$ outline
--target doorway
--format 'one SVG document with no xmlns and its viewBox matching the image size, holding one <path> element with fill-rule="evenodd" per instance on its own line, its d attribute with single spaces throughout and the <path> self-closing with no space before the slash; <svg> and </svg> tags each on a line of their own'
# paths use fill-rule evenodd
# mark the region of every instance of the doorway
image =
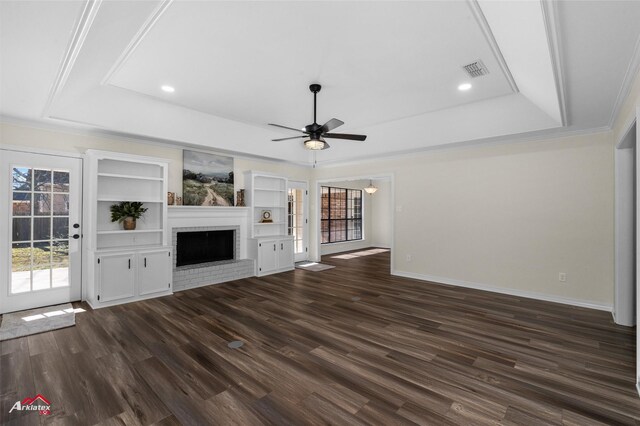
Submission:
<svg viewBox="0 0 640 426">
<path fill-rule="evenodd" d="M 338 255 L 343 252 L 363 249 L 373 247 L 390 250 L 392 254 L 390 264 L 391 271 L 395 270 L 393 253 L 394 237 L 394 216 L 395 212 L 394 193 L 394 173 L 384 173 L 375 175 L 353 176 L 320 180 L 316 181 L 316 193 L 314 213 L 317 220 L 314 259 L 319 263 L 324 255 Z M 328 212 L 322 208 L 329 206 L 328 199 L 323 200 L 323 193 L 326 197 L 327 192 L 323 192 L 323 187 L 341 187 L 349 189 L 362 189 L 362 239 L 342 242 L 327 242 L 325 236 L 329 230 L 325 225 L 323 234 L 323 219 L 328 218 Z M 364 190 L 371 185 L 378 189 L 370 193 Z"/>
<path fill-rule="evenodd" d="M 294 236 L 294 262 L 308 261 L 308 186 L 307 182 L 289 181 L 288 196 L 288 234 Z"/>
<path fill-rule="evenodd" d="M 0 254 L 1 270 L 6 272 L 0 276 L 0 313 L 4 313 L 81 300 L 81 187 L 82 160 L 78 158 L 11 151 L 2 151 L 0 171 L 4 177 L 0 190 L 0 209 L 3 219 L 0 224 Z"/>
</svg>

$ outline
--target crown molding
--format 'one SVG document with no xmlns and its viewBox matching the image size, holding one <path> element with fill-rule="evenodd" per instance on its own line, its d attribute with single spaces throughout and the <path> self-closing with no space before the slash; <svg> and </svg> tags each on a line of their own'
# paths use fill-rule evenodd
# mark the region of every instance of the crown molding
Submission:
<svg viewBox="0 0 640 426">
<path fill-rule="evenodd" d="M 629 148 L 632 146 L 622 146 L 626 142 L 628 136 L 632 136 L 635 143 L 635 134 L 636 130 L 634 126 L 638 125 L 637 124 L 637 119 L 635 115 L 633 115 L 623 128 L 625 130 L 620 133 L 620 137 L 615 142 L 615 149 L 622 149 Z M 633 131 L 634 133 L 631 135 L 629 133 Z"/>
<path fill-rule="evenodd" d="M 103 85 L 107 85 L 113 77 L 119 70 L 133 53 L 143 39 L 160 18 L 166 10 L 173 2 L 173 0 L 163 0 L 156 8 L 146 20 L 107 73 L 100 84 Z"/>
<path fill-rule="evenodd" d="M 0 115 L 0 124 L 6 124 L 24 127 L 29 127 L 49 131 L 61 132 L 79 136 L 104 137 L 122 141 L 153 146 L 161 146 L 166 148 L 181 149 L 187 149 L 207 153 L 213 152 L 231 156 L 248 160 L 252 160 L 278 164 L 286 164 L 299 167 L 308 168 L 312 168 L 312 164 L 308 162 L 299 162 L 256 155 L 245 153 L 214 147 L 208 147 L 196 144 L 147 136 L 109 130 L 92 124 L 59 118 L 51 118 L 46 120 L 36 120 L 4 115 Z"/>
<path fill-rule="evenodd" d="M 65 85 L 77 58 L 80 52 L 101 5 L 103 0 L 88 0 L 85 4 L 67 48 L 66 52 L 42 112 L 42 117 L 49 117 L 51 108 L 57 98 L 61 92 Z"/>
<path fill-rule="evenodd" d="M 609 121 L 609 127 L 613 128 L 623 105 L 626 101 L 630 94 L 630 92 L 636 77 L 640 75 L 640 35 L 636 41 L 633 55 L 632 56 L 628 66 L 621 86 L 616 99 Z"/>
<path fill-rule="evenodd" d="M 548 140 L 555 139 L 611 132 L 611 128 L 607 126 L 593 128 L 555 132 L 543 132 L 545 133 L 533 132 L 473 140 L 412 149 L 387 153 L 374 154 L 366 156 L 362 156 L 356 160 L 352 159 L 340 160 L 330 160 L 318 162 L 315 168 L 338 167 L 353 165 L 357 165 L 368 162 L 380 160 L 394 160 L 432 151 L 442 151 L 477 148 Z"/>
<path fill-rule="evenodd" d="M 552 64 L 558 102 L 561 116 L 561 124 L 563 127 L 568 126 L 566 104 L 566 96 L 564 74 L 564 70 L 562 58 L 562 50 L 560 40 L 560 32 L 558 22 L 557 2 L 549 0 L 541 0 L 540 3 L 546 31 L 548 47 Z"/>
<path fill-rule="evenodd" d="M 516 83 L 497 43 L 495 39 L 492 31 L 485 17 L 477 0 L 468 0 L 467 2 L 475 19 L 492 51 L 492 52 L 509 84 L 514 93 L 518 93 L 519 91 Z"/>
</svg>

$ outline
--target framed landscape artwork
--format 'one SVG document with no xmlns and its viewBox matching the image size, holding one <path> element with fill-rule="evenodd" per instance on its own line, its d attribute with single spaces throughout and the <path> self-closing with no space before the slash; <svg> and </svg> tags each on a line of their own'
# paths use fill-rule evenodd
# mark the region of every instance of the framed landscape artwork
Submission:
<svg viewBox="0 0 640 426">
<path fill-rule="evenodd" d="M 234 183 L 233 158 L 229 157 L 187 150 L 183 150 L 183 204 L 195 206 L 234 206 Z"/>
</svg>

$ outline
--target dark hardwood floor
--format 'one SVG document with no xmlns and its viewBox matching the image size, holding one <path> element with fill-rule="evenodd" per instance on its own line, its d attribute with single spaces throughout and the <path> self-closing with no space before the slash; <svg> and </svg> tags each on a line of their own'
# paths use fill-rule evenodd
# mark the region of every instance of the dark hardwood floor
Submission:
<svg viewBox="0 0 640 426">
<path fill-rule="evenodd" d="M 571 424 L 639 424 L 640 401 L 634 387 L 635 329 L 615 326 L 608 313 L 389 276 L 389 252 L 349 259 L 323 258 L 337 268 L 321 272 L 294 271 L 263 278 L 253 278 L 181 292 L 167 297 L 100 310 L 77 314 L 77 326 L 0 343 L 0 423 L 5 424 L 232 424 L 236 425 L 367 424 Z M 37 393 L 45 395 L 52 402 L 52 415 L 8 413 L 14 402 Z M 227 342 L 238 339 L 246 343 L 240 349 L 228 349 Z"/>
</svg>

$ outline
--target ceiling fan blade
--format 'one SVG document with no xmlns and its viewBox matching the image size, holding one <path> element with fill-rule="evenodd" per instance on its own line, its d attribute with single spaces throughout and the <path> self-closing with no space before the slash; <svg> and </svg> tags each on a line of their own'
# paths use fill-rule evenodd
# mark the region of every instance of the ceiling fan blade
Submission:
<svg viewBox="0 0 640 426">
<path fill-rule="evenodd" d="M 281 125 L 270 123 L 267 124 L 273 126 L 277 127 L 282 128 L 299 132 L 306 133 L 308 133 L 300 129 L 297 129 Z"/>
<path fill-rule="evenodd" d="M 287 140 L 303 138 L 307 138 L 309 136 L 305 135 L 299 135 L 301 136 L 288 137 L 286 138 L 272 139 L 272 141 L 283 141 Z"/>
<path fill-rule="evenodd" d="M 367 136 L 365 135 L 348 134 L 332 133 L 326 133 L 321 136 L 324 138 L 331 138 L 342 139 L 359 141 L 363 141 L 365 140 Z"/>
<path fill-rule="evenodd" d="M 328 132 L 344 124 L 345 123 L 340 120 L 335 118 L 332 118 L 332 119 L 325 123 L 321 128 L 322 133 Z"/>
</svg>

